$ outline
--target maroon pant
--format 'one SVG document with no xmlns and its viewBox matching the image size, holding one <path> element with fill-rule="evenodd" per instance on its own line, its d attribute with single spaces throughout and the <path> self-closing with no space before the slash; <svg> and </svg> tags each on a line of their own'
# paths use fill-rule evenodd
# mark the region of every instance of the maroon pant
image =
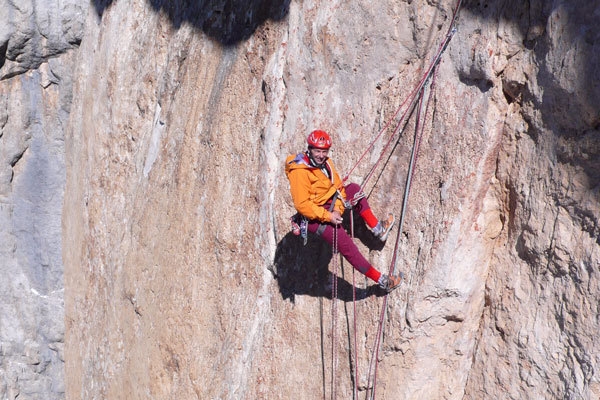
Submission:
<svg viewBox="0 0 600 400">
<path fill-rule="evenodd" d="M 337 246 L 338 250 L 355 269 L 364 274 L 371 268 L 371 265 L 360 252 L 355 243 L 342 226 L 341 224 L 335 225 L 328 223 L 322 223 L 326 227 L 320 235 L 329 245 L 333 246 L 334 242 L 334 234 L 337 234 Z M 352 183 L 345 187 L 348 200 L 353 199 L 356 193 L 360 192 L 360 185 Z M 360 214 L 360 213 L 370 208 L 366 197 L 362 197 L 353 208 Z M 308 232 L 316 233 L 321 223 L 312 219 L 308 225 Z M 328 209 L 329 204 L 323 206 Z"/>
</svg>

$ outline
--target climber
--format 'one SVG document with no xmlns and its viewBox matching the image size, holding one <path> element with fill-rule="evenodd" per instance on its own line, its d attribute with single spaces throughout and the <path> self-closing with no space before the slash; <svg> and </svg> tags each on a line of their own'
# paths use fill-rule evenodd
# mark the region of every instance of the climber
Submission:
<svg viewBox="0 0 600 400">
<path fill-rule="evenodd" d="M 285 171 L 289 181 L 292 198 L 298 214 L 291 219 L 297 230 L 302 225 L 306 236 L 306 231 L 317 234 L 331 246 L 334 241 L 334 231 L 337 235 L 337 245 L 340 252 L 354 268 L 377 283 L 388 293 L 400 285 L 401 277 L 383 274 L 373 267 L 359 251 L 352 239 L 342 227 L 344 210 L 352 208 L 357 211 L 375 236 L 384 243 L 396 220 L 391 213 L 386 221 L 379 221 L 373 213 L 359 185 L 352 183 L 344 186 L 333 164 L 328 155 L 332 142 L 327 132 L 315 129 L 307 138 L 308 148 L 305 152 L 288 156 L 286 160 Z"/>
</svg>

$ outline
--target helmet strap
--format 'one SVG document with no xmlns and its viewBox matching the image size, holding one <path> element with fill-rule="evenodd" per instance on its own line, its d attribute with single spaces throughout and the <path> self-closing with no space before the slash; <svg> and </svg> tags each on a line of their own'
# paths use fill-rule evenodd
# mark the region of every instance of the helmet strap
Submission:
<svg viewBox="0 0 600 400">
<path fill-rule="evenodd" d="M 324 162 L 319 164 L 316 161 L 313 157 L 309 146 L 309 148 L 306 152 L 308 158 L 311 165 L 312 166 L 320 169 L 325 167 L 326 162 L 328 158 L 326 158 Z"/>
</svg>

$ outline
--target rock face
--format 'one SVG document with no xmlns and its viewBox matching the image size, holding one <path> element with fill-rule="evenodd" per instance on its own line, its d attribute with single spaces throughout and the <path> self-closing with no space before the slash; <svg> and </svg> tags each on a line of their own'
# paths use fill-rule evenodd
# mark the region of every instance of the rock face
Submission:
<svg viewBox="0 0 600 400">
<path fill-rule="evenodd" d="M 64 295 L 61 221 L 65 176 L 64 129 L 68 122 L 71 102 L 74 55 L 72 51 L 82 39 L 85 8 L 76 1 L 47 2 L 43 1 L 1 1 L 0 6 L 0 238 L 0 273 L 3 277 L 0 291 L 0 399 L 61 399 L 65 397 L 63 352 L 64 348 Z"/>
<path fill-rule="evenodd" d="M 334 141 L 332 156 L 341 172 L 358 184 L 382 154 L 382 160 L 365 189 L 377 215 L 392 211 L 400 218 L 415 131 L 415 114 L 405 126 L 396 114 L 424 74 L 450 27 L 455 2 L 339 1 L 104 1 L 94 1 L 86 17 L 63 32 L 84 26 L 83 35 L 44 35 L 54 48 L 81 45 L 55 60 L 65 73 L 44 74 L 48 49 L 30 50 L 31 58 L 16 57 L 8 39 L 2 69 L 5 104 L 20 113 L 58 112 L 61 122 L 45 135 L 8 135 L 3 127 L 3 218 L 14 226 L 2 248 L 9 257 L 8 272 L 24 280 L 13 279 L 7 297 L 23 291 L 49 296 L 60 287 L 60 273 L 39 282 L 22 270 L 59 262 L 18 255 L 20 233 L 29 212 L 62 217 L 62 242 L 22 240 L 41 254 L 53 254 L 63 245 L 65 315 L 65 389 L 67 398 L 300 399 L 365 397 L 373 392 L 383 399 L 595 399 L 600 397 L 598 322 L 600 247 L 600 103 L 598 10 L 593 1 L 462 1 L 454 35 L 440 61 L 429 103 L 423 106 L 423 132 L 400 234 L 395 230 L 385 246 L 377 246 L 363 224 L 356 225 L 358 247 L 384 272 L 390 267 L 397 238 L 399 258 L 395 267 L 405 273 L 404 285 L 387 298 L 384 335 L 378 355 L 376 386 L 372 384 L 373 356 L 383 295 L 314 236 L 305 247 L 289 230 L 289 216 L 294 213 L 282 165 L 287 155 L 303 150 L 307 133 L 316 127 L 330 131 Z M 18 170 L 29 151 L 41 160 L 63 134 L 66 178 L 63 207 L 19 189 Z M 37 331 L 48 322 L 34 312 L 20 321 L 7 301 L 1 326 L 27 326 L 22 335 L 3 339 L 16 355 L 44 347 Z M 74 85 L 35 85 L 40 101 L 23 103 L 25 77 L 48 83 L 57 75 Z M 339 275 L 337 300 L 331 300 L 332 273 Z M 3 389 L 9 399 L 17 386 L 15 376 Z M 50 179 L 41 178 L 22 187 L 44 187 Z M 57 177 L 53 200 L 61 197 L 61 181 Z M 59 156 L 53 167 L 59 177 L 62 170 Z M 358 290 L 355 306 L 351 286 L 354 279 Z M 49 343 L 61 343 L 60 332 Z"/>
</svg>

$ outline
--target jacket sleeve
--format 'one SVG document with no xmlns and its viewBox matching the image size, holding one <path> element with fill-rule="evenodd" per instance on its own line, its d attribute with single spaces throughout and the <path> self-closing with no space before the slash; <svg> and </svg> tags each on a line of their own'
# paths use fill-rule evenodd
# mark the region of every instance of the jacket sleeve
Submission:
<svg viewBox="0 0 600 400">
<path fill-rule="evenodd" d="M 289 172 L 288 176 L 290 183 L 290 189 L 295 208 L 302 215 L 309 219 L 315 219 L 321 222 L 329 222 L 331 217 L 331 213 L 311 200 L 311 185 L 307 171 L 303 169 L 296 169 Z"/>
</svg>

